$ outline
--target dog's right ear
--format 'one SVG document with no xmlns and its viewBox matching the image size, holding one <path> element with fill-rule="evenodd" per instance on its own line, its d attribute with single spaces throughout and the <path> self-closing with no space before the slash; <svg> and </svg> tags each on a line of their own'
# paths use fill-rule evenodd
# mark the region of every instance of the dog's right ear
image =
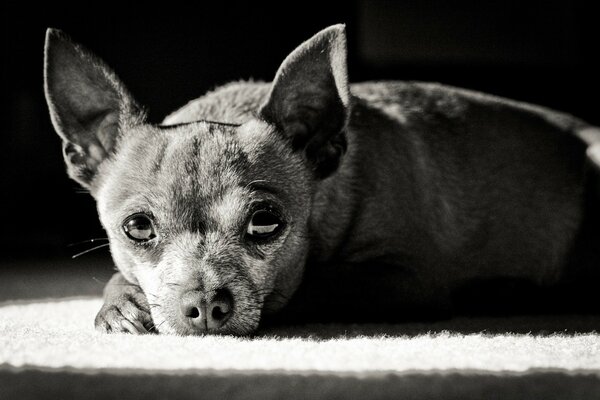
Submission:
<svg viewBox="0 0 600 400">
<path fill-rule="evenodd" d="M 119 139 L 120 125 L 124 123 L 142 123 L 143 114 L 125 87 L 110 68 L 101 60 L 73 41 L 61 31 L 54 29 L 48 29 L 46 35 L 44 68 L 45 94 L 53 126 L 63 141 L 63 152 L 69 176 L 86 188 L 92 189 L 98 166 L 114 152 Z"/>
</svg>

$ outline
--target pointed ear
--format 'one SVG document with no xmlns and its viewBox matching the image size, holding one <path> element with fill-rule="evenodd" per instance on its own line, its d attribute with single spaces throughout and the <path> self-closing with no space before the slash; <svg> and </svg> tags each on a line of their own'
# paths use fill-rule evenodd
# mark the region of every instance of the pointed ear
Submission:
<svg viewBox="0 0 600 400">
<path fill-rule="evenodd" d="M 46 34 L 44 67 L 45 93 L 53 125 L 57 133 L 63 140 L 63 152 L 69 176 L 86 188 L 91 189 L 99 165 L 114 152 L 119 138 L 119 125 L 127 120 L 141 122 L 143 114 L 118 78 L 101 60 L 73 41 L 61 31 L 54 29 L 48 29 Z"/>
<path fill-rule="evenodd" d="M 334 25 L 320 32 L 294 50 L 284 61 L 276 74 L 268 99 L 260 110 L 261 117 L 273 124 L 290 140 L 294 149 L 304 151 L 307 158 L 312 164 L 318 177 L 323 178 L 332 173 L 338 166 L 346 147 L 344 131 L 349 116 L 350 96 L 348 85 L 346 61 L 346 38 L 344 25 Z"/>
</svg>

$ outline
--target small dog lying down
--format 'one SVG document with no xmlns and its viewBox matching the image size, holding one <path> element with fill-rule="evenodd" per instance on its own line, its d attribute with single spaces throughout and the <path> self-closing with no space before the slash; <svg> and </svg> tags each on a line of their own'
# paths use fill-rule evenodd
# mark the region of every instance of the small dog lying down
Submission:
<svg viewBox="0 0 600 400">
<path fill-rule="evenodd" d="M 305 307 L 332 316 L 340 312 L 358 315 L 385 310 L 390 316 L 451 307 L 453 292 L 470 283 L 494 278 L 523 279 L 538 285 L 555 285 L 577 273 L 598 269 L 598 230 L 589 222 L 596 221 L 596 177 L 593 166 L 598 164 L 599 130 L 576 118 L 544 108 L 438 84 L 411 82 L 371 82 L 349 85 L 346 70 L 346 38 L 343 24 L 322 30 L 286 57 L 271 83 L 239 82 L 225 85 L 193 101 L 167 117 L 161 125 L 147 124 L 143 111 L 114 73 L 99 59 L 56 29 L 48 29 L 45 50 L 45 91 L 52 121 L 61 140 L 69 176 L 92 193 L 118 270 L 105 289 L 105 302 L 96 319 L 96 328 L 108 332 L 191 334 L 218 333 L 245 335 L 257 329 L 262 316 L 282 311 L 303 280 Z"/>
</svg>

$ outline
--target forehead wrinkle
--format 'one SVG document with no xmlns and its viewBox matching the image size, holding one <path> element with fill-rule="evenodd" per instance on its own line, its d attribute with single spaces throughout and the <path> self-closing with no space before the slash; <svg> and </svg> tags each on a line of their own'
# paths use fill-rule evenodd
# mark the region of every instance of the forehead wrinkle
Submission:
<svg viewBox="0 0 600 400">
<path fill-rule="evenodd" d="M 223 199 L 230 189 L 239 186 L 242 172 L 247 168 L 247 159 L 235 137 L 231 132 L 212 131 L 214 132 L 169 132 L 170 137 L 163 152 L 162 166 L 157 176 L 155 190 L 160 191 L 158 197 L 162 197 L 163 214 L 170 214 L 172 222 L 188 229 L 197 229 L 224 216 L 209 212 L 210 206 L 216 202 L 224 202 L 231 203 L 231 200 Z M 230 211 L 236 207 L 230 204 Z"/>
<path fill-rule="evenodd" d="M 211 130 L 195 134 L 188 132 L 172 137 L 177 138 L 169 142 L 166 160 L 169 165 L 169 176 L 181 179 L 187 178 L 201 183 L 203 188 L 214 191 L 224 187 L 239 174 L 239 170 L 243 170 L 247 161 L 246 156 L 240 147 L 234 135 L 229 132 L 216 131 L 213 125 Z M 175 183 L 180 184 L 180 180 Z"/>
<path fill-rule="evenodd" d="M 158 138 L 155 148 L 155 154 L 151 170 L 155 175 L 161 170 L 166 151 L 167 147 L 167 142 L 164 137 L 160 137 L 160 139 Z"/>
</svg>

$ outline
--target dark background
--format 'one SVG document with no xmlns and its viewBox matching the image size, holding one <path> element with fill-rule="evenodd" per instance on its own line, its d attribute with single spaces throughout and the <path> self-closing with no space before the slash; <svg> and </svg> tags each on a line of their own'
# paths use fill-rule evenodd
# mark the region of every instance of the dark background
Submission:
<svg viewBox="0 0 600 400">
<path fill-rule="evenodd" d="M 44 32 L 48 25 L 62 29 L 107 61 L 115 70 L 139 101 L 147 107 L 152 121 L 160 121 L 167 113 L 220 84 L 243 78 L 271 80 L 282 59 L 301 42 L 329 24 L 346 22 L 349 38 L 349 73 L 352 81 L 387 79 L 438 81 L 536 103 L 569 112 L 600 125 L 600 65 L 596 62 L 599 34 L 592 6 L 584 2 L 564 1 L 475 2 L 393 1 L 354 1 L 340 2 L 283 1 L 278 3 L 242 2 L 146 3 L 79 2 L 74 7 L 51 2 L 41 6 L 31 2 L 2 3 L 2 132 L 0 138 L 0 262 L 28 258 L 65 258 L 85 248 L 68 244 L 104 235 L 97 219 L 93 200 L 68 179 L 64 171 L 60 143 L 51 126 L 43 94 L 42 68 Z"/>
</svg>

